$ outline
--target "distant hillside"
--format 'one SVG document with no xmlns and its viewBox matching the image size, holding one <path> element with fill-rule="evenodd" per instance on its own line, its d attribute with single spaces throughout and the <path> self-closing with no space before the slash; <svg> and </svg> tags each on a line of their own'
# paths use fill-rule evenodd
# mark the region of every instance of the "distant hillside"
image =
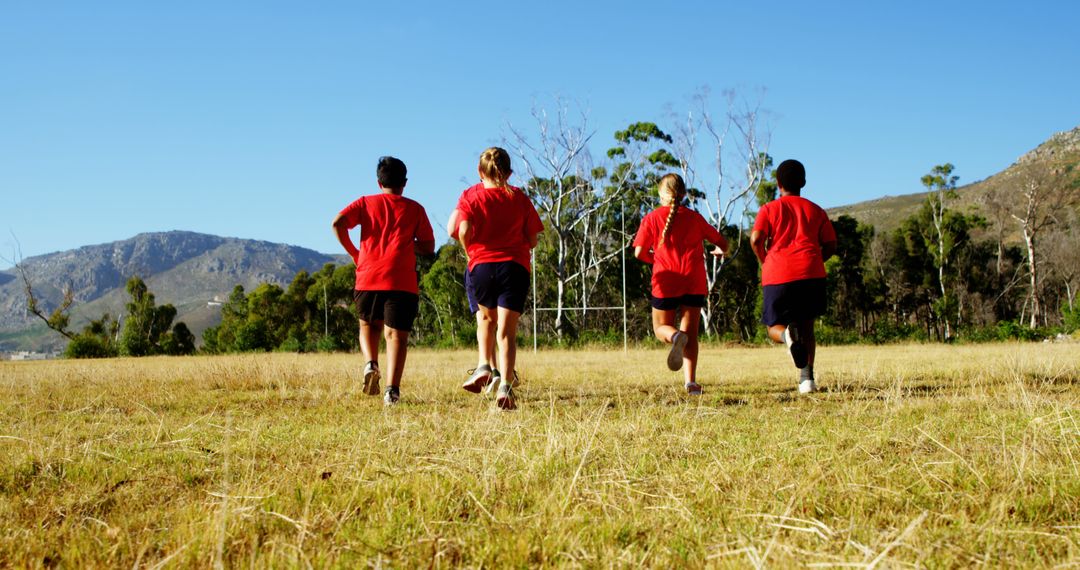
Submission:
<svg viewBox="0 0 1080 570">
<path fill-rule="evenodd" d="M 126 297 L 124 286 L 132 275 L 144 278 L 159 304 L 171 303 L 178 308 L 178 320 L 184 321 L 197 335 L 220 320 L 220 310 L 206 306 L 208 301 L 226 298 L 237 283 L 249 290 L 264 282 L 287 285 L 300 270 L 315 272 L 327 263 L 342 263 L 342 259 L 307 249 L 288 245 L 178 231 L 140 234 L 131 239 L 27 258 L 24 262 L 38 298 L 50 310 L 60 302 L 65 285 L 70 284 L 76 299 L 72 329 L 80 329 L 87 320 L 108 312 L 113 315 L 121 314 Z M 0 272 L 0 349 L 44 350 L 64 346 L 64 338 L 42 326 L 37 318 L 27 313 L 21 277 L 12 269 Z"/>
<path fill-rule="evenodd" d="M 1018 205 L 1023 198 L 1021 190 L 1029 174 L 1036 174 L 1044 177 L 1045 183 L 1054 188 L 1080 188 L 1080 126 L 1072 130 L 1056 134 L 1035 149 L 1022 156 L 1013 164 L 1004 170 L 984 180 L 958 188 L 958 199 L 950 206 L 964 211 L 981 213 L 987 216 L 986 205 L 988 197 L 998 194 Z M 895 229 L 905 219 L 918 211 L 927 197 L 925 192 L 900 196 L 889 196 L 845 206 L 828 209 L 829 216 L 849 215 L 864 223 L 872 225 L 880 232 Z M 927 165 L 928 172 L 933 165 Z"/>
</svg>

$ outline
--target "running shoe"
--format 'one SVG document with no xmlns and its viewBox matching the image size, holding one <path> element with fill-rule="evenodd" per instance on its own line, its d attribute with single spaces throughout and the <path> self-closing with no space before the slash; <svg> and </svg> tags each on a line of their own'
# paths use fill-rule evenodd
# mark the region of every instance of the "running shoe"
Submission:
<svg viewBox="0 0 1080 570">
<path fill-rule="evenodd" d="M 667 365 L 670 370 L 677 371 L 683 366 L 683 352 L 688 340 L 688 336 L 681 331 L 676 331 L 671 339 L 671 347 L 667 359 Z"/>
<path fill-rule="evenodd" d="M 516 409 L 516 403 L 512 388 L 508 382 L 501 382 L 497 391 L 496 403 L 498 408 L 504 410 L 512 410 Z"/>
<path fill-rule="evenodd" d="M 466 391 L 479 394 L 490 382 L 492 375 L 492 370 L 489 365 L 483 364 L 470 371 L 470 376 L 461 387 Z"/>
<path fill-rule="evenodd" d="M 685 384 L 688 395 L 695 396 L 700 396 L 702 393 L 702 387 L 698 383 L 694 382 L 690 382 Z"/>
<path fill-rule="evenodd" d="M 807 394 L 817 392 L 817 387 L 814 379 L 806 379 L 800 381 L 798 390 L 800 394 Z"/>
<path fill-rule="evenodd" d="M 377 363 L 373 361 L 369 361 L 365 366 L 363 376 L 364 382 L 364 386 L 363 390 L 366 395 L 378 395 L 380 392 L 380 387 L 379 383 L 381 376 Z"/>
<path fill-rule="evenodd" d="M 389 386 L 386 390 L 384 394 L 384 405 L 389 406 L 393 406 L 397 404 L 400 398 L 399 387 L 395 386 Z"/>
<path fill-rule="evenodd" d="M 808 363 L 808 352 L 795 323 L 791 323 L 785 330 L 784 334 L 784 338 L 796 368 L 801 369 L 806 367 Z"/>
</svg>

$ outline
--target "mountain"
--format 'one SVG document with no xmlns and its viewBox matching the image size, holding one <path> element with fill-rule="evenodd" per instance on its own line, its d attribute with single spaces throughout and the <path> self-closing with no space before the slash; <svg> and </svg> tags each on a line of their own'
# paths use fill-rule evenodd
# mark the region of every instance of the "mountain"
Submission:
<svg viewBox="0 0 1080 570">
<path fill-rule="evenodd" d="M 1009 208 L 1018 209 L 1023 199 L 1022 189 L 1029 177 L 1036 176 L 1051 188 L 1058 190 L 1072 190 L 1074 195 L 1073 206 L 1078 206 L 1076 197 L 1080 195 L 1080 126 L 1069 131 L 1057 133 L 1033 150 L 1023 155 L 1003 171 L 983 180 L 958 188 L 956 200 L 948 206 L 966 212 L 980 213 L 990 221 L 994 219 L 991 204 L 995 199 Z M 880 232 L 886 232 L 899 227 L 903 220 L 917 212 L 927 198 L 927 192 L 898 196 L 889 196 L 849 205 L 828 209 L 829 216 L 849 215 L 864 223 L 872 225 Z M 1004 219 L 1011 226 L 1015 225 L 1007 215 Z M 1019 239 L 1014 230 L 1013 239 Z"/>
<path fill-rule="evenodd" d="M 61 301 L 65 285 L 70 285 L 74 293 L 71 328 L 78 331 L 90 319 L 106 313 L 120 315 L 127 298 L 125 284 L 131 276 L 137 275 L 144 279 L 159 304 L 172 303 L 178 310 L 177 321 L 184 321 L 196 335 L 220 321 L 220 308 L 208 305 L 210 301 L 226 299 L 236 284 L 243 285 L 248 291 L 265 282 L 286 286 L 300 270 L 317 271 L 327 263 L 343 263 L 341 258 L 289 245 L 179 231 L 140 234 L 130 239 L 27 258 L 23 262 L 36 296 L 48 311 Z M 40 320 L 27 312 L 22 280 L 15 268 L 0 272 L 0 350 L 44 350 L 61 348 L 66 339 L 44 327 Z"/>
</svg>

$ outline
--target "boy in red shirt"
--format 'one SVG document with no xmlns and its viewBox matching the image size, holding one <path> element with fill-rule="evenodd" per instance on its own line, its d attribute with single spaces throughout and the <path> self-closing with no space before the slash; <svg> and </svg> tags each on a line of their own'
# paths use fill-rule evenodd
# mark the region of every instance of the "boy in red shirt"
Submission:
<svg viewBox="0 0 1080 570">
<path fill-rule="evenodd" d="M 661 178 L 658 188 L 662 206 L 645 215 L 634 241 L 635 257 L 652 265 L 652 287 L 650 296 L 654 333 L 659 340 L 671 344 L 667 364 L 670 370 L 677 371 L 686 363 L 684 370 L 685 388 L 690 395 L 700 395 L 702 390 L 696 379 L 696 371 L 701 308 L 705 306 L 708 290 L 705 270 L 703 242 L 707 240 L 717 246 L 710 253 L 716 256 L 724 255 L 728 247 L 726 239 L 698 213 L 680 206 L 687 193 L 684 181 L 678 174 L 670 173 Z M 675 327 L 676 311 L 682 312 L 679 328 Z"/>
<path fill-rule="evenodd" d="M 509 155 L 504 149 L 493 147 L 482 152 L 478 168 L 481 182 L 464 191 L 458 203 L 458 238 L 465 249 L 468 260 L 468 287 L 478 306 L 478 327 L 483 320 L 489 327 L 494 323 L 499 365 L 503 375 L 497 390 L 496 403 L 500 409 L 514 409 L 516 404 L 512 389 L 515 378 L 517 324 L 524 309 L 530 281 L 530 251 L 536 246 L 539 232 L 543 230 L 542 222 L 528 197 L 521 189 L 509 185 L 508 179 L 512 173 Z M 488 374 L 474 374 L 462 387 L 468 391 L 479 392 L 491 379 L 490 367 Z M 483 363 L 485 343 L 478 330 L 478 347 Z"/>
<path fill-rule="evenodd" d="M 354 299 L 360 316 L 360 347 L 367 362 L 364 371 L 364 393 L 376 396 L 379 392 L 378 348 L 381 336 L 385 333 L 390 384 L 384 395 L 385 405 L 396 405 L 400 396 L 399 388 L 407 352 L 407 340 L 419 307 L 416 255 L 433 255 L 435 243 L 433 231 L 424 209 L 419 203 L 401 196 L 407 181 L 405 164 L 397 158 L 386 156 L 378 159 L 377 178 L 381 193 L 362 197 L 345 207 L 332 222 L 339 242 L 355 261 L 356 267 Z M 348 230 L 361 226 L 360 249 L 353 243 Z"/>
<path fill-rule="evenodd" d="M 763 324 L 767 325 L 769 338 L 775 342 L 786 344 L 799 372 L 799 393 L 811 393 L 817 390 L 813 370 L 816 348 L 814 321 L 826 311 L 826 276 L 824 262 L 835 253 L 837 242 L 836 234 L 825 211 L 814 203 L 800 196 L 806 181 L 804 165 L 795 160 L 784 160 L 775 171 L 780 198 L 761 206 L 750 237 L 751 246 L 762 265 L 762 281 L 764 292 Z"/>
</svg>

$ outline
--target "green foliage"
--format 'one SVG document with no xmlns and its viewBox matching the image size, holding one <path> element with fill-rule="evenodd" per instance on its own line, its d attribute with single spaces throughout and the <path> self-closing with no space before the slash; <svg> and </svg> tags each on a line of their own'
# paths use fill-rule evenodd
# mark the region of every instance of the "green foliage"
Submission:
<svg viewBox="0 0 1080 570">
<path fill-rule="evenodd" d="M 129 279 L 126 289 L 130 297 L 129 302 L 125 305 L 127 313 L 124 322 L 119 345 L 120 354 L 126 356 L 143 356 L 168 353 L 167 348 L 176 351 L 187 349 L 171 339 L 166 338 L 177 312 L 171 304 L 156 306 L 155 298 L 141 278 L 136 276 Z"/>
</svg>

